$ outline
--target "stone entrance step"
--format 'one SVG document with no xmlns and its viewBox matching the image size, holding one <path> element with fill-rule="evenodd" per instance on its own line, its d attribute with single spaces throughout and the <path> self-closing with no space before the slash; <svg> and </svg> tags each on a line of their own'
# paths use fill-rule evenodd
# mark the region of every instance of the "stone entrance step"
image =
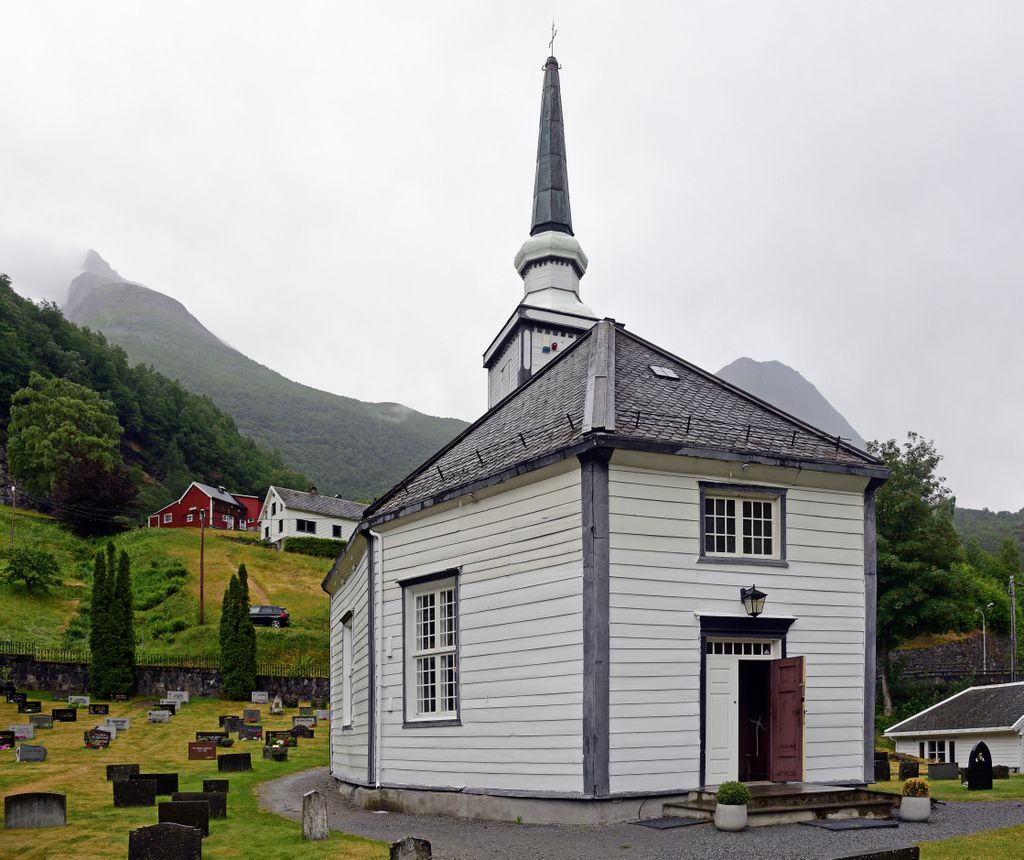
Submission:
<svg viewBox="0 0 1024 860">
<path fill-rule="evenodd" d="M 789 783 L 757 783 L 748 785 L 753 796 L 748 806 L 748 826 L 760 826 L 823 819 L 840 819 L 857 817 L 882 819 L 890 817 L 899 800 L 896 796 L 860 788 Z M 713 818 L 715 806 L 715 789 L 710 789 L 690 792 L 686 801 L 663 804 L 663 815 L 707 820 Z"/>
</svg>

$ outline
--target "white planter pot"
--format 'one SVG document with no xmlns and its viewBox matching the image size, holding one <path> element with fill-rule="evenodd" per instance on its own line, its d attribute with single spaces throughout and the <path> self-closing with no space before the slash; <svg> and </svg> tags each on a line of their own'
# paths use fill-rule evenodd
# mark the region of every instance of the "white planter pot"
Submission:
<svg viewBox="0 0 1024 860">
<path fill-rule="evenodd" d="M 912 822 L 923 822 L 929 820 L 931 809 L 931 801 L 930 797 L 902 797 L 900 807 L 900 818 L 905 821 Z"/>
<path fill-rule="evenodd" d="M 747 826 L 747 805 L 727 805 L 718 803 L 715 808 L 714 821 L 715 826 L 718 830 L 736 832 L 744 830 Z"/>
</svg>

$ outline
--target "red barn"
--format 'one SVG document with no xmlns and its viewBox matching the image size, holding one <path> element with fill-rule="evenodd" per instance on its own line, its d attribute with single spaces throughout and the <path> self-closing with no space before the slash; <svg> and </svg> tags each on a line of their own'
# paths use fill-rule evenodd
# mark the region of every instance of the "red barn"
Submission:
<svg viewBox="0 0 1024 860">
<path fill-rule="evenodd" d="M 224 487 L 214 487 L 194 481 L 179 499 L 149 516 L 148 525 L 155 528 L 172 528 L 191 527 L 200 528 L 203 519 L 207 528 L 245 531 L 251 527 L 259 530 L 257 519 L 262 499 L 246 495 L 237 497 L 227 492 Z"/>
</svg>

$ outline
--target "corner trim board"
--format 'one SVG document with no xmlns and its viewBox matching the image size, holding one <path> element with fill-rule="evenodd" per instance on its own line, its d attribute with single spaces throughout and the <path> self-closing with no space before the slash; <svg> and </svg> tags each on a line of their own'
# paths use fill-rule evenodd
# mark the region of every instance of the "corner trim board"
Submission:
<svg viewBox="0 0 1024 860">
<path fill-rule="evenodd" d="M 374 538 L 367 534 L 367 641 L 368 663 L 368 696 L 367 747 L 367 781 L 373 783 L 376 763 L 375 754 L 376 732 L 375 728 L 376 716 L 376 657 L 375 634 L 375 563 Z"/>
</svg>

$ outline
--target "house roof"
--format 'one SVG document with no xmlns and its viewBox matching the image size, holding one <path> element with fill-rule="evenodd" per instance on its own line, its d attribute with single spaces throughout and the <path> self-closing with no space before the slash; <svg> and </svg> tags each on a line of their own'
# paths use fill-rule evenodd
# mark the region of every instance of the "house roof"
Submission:
<svg viewBox="0 0 1024 860">
<path fill-rule="evenodd" d="M 221 489 L 197 482 L 193 482 L 199 489 L 212 498 L 238 507 L 243 507 L 245 506 L 232 495 Z"/>
<path fill-rule="evenodd" d="M 1024 682 L 969 688 L 891 727 L 884 733 L 888 736 L 940 732 L 958 732 L 974 729 L 995 729 L 1008 730 L 1015 729 L 1024 716 Z"/>
<path fill-rule="evenodd" d="M 280 487 L 274 486 L 270 488 L 277 493 L 286 507 L 296 510 L 355 521 L 360 521 L 367 506 L 358 503 L 332 496 L 327 496 Z"/>
<path fill-rule="evenodd" d="M 388 517 L 498 475 L 507 475 L 596 444 L 728 459 L 744 459 L 882 477 L 888 474 L 881 462 L 850 444 L 813 427 L 643 339 L 610 320 L 602 320 L 557 357 L 366 510 L 367 518 Z"/>
</svg>

